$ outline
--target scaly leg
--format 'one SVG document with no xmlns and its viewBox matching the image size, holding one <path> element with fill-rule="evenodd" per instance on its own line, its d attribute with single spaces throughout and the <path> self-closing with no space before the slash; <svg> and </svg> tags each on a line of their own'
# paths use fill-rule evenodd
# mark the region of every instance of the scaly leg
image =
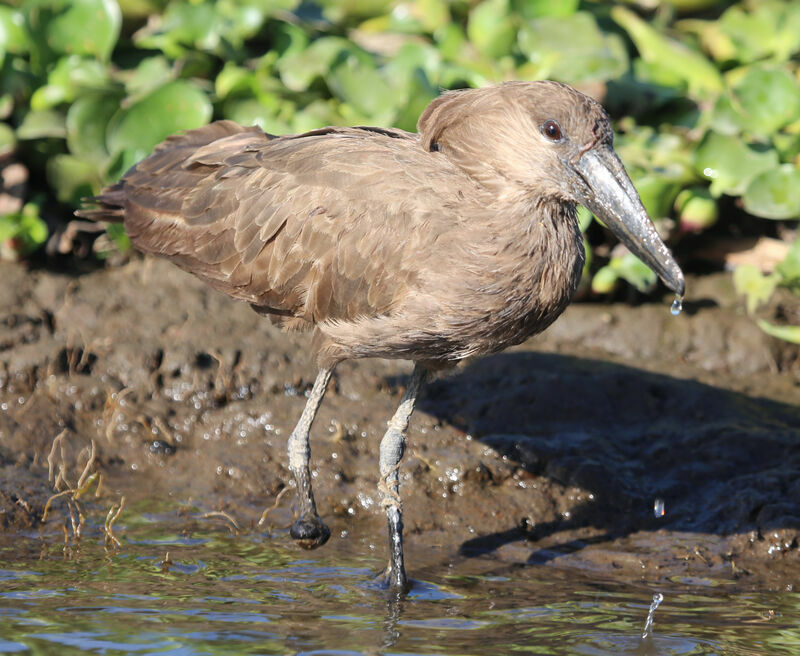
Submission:
<svg viewBox="0 0 800 656">
<path fill-rule="evenodd" d="M 324 395 L 333 370 L 334 369 L 320 369 L 300 418 L 288 440 L 289 467 L 295 479 L 300 508 L 300 515 L 290 529 L 290 534 L 303 548 L 313 549 L 324 544 L 330 536 L 330 530 L 319 517 L 313 495 L 309 465 L 310 456 L 309 435 L 310 429 Z"/>
<path fill-rule="evenodd" d="M 427 372 L 421 365 L 416 364 L 409 384 L 398 408 L 388 424 L 388 428 L 380 444 L 380 453 L 379 460 L 381 477 L 378 486 L 387 515 L 389 532 L 390 561 L 386 571 L 386 582 L 392 588 L 406 590 L 408 585 L 404 564 L 402 536 L 402 515 L 398 470 L 405 448 L 406 433 L 417 396 L 425 380 Z"/>
</svg>

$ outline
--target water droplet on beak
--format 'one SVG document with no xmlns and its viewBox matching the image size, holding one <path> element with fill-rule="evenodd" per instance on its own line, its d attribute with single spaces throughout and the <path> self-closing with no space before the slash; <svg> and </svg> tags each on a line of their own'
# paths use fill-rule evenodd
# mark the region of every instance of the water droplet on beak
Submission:
<svg viewBox="0 0 800 656">
<path fill-rule="evenodd" d="M 683 301 L 682 297 L 678 297 L 672 303 L 670 311 L 673 316 L 678 316 L 682 312 L 683 306 Z"/>
</svg>

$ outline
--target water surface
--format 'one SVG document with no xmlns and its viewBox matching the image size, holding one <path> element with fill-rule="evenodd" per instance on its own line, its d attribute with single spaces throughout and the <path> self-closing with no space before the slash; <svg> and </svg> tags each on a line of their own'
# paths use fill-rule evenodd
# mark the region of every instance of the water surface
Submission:
<svg viewBox="0 0 800 656">
<path fill-rule="evenodd" d="M 449 560 L 447 554 L 432 554 L 408 598 L 400 599 L 377 586 L 372 576 L 383 566 L 383 545 L 373 546 L 368 536 L 342 536 L 315 552 L 298 551 L 285 531 L 233 535 L 224 528 L 199 522 L 187 531 L 187 515 L 166 511 L 155 514 L 128 512 L 116 527 L 121 549 L 106 551 L 99 527 L 88 527 L 81 544 L 64 547 L 62 534 L 51 530 L 0 538 L 0 653 L 39 654 L 212 654 L 217 653 L 333 655 L 380 654 L 405 655 L 563 654 L 744 655 L 800 654 L 800 602 L 795 591 L 755 592 L 729 582 L 701 579 L 622 581 L 565 569 L 556 564 L 515 566 L 486 557 Z M 654 617 L 651 637 L 643 643 L 641 635 L 655 593 L 665 596 Z"/>
</svg>

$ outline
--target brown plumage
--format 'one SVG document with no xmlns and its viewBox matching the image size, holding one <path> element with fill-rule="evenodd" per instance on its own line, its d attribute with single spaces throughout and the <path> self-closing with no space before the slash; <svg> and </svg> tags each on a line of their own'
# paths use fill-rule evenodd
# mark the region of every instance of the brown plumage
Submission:
<svg viewBox="0 0 800 656">
<path fill-rule="evenodd" d="M 608 223 L 676 291 L 683 292 L 681 273 L 653 230 L 628 179 L 611 148 L 612 130 L 601 105 L 567 86 L 551 82 L 519 83 L 448 93 L 433 101 L 419 119 L 419 135 L 392 129 L 331 127 L 279 138 L 225 120 L 172 137 L 93 200 L 100 206 L 79 214 L 101 220 L 122 221 L 135 247 L 167 259 L 289 329 L 311 329 L 320 374 L 303 418 L 290 439 L 290 462 L 300 490 L 302 514 L 292 534 L 312 547 L 327 540 L 326 529 L 317 516 L 307 475 L 307 433 L 333 367 L 344 359 L 366 357 L 406 358 L 416 361 L 419 372 L 452 364 L 464 357 L 498 351 L 543 330 L 564 310 L 580 279 L 585 254 L 575 216 L 575 202 L 584 202 Z M 393 545 L 401 530 L 395 472 L 410 411 L 408 407 L 382 443 L 381 460 Z M 405 585 L 401 542 L 398 555 L 394 546 L 388 575 L 392 584 Z M 419 374 L 409 389 L 410 408 L 425 375 Z"/>
</svg>

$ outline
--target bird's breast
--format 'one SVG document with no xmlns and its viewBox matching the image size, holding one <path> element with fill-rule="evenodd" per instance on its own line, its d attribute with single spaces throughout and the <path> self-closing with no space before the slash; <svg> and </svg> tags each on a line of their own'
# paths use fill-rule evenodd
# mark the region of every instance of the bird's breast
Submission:
<svg viewBox="0 0 800 656">
<path fill-rule="evenodd" d="M 499 214 L 496 220 L 471 227 L 463 223 L 457 231 L 444 231 L 434 240 L 419 240 L 407 267 L 415 273 L 402 295 L 398 296 L 386 313 L 343 321 L 328 321 L 318 326 L 319 361 L 330 364 L 349 358 L 373 357 L 404 358 L 445 366 L 469 357 L 498 351 L 521 342 L 549 326 L 566 307 L 579 282 L 584 259 L 582 239 L 572 212 L 568 208 L 563 214 L 549 213 L 535 220 Z"/>
<path fill-rule="evenodd" d="M 581 234 L 570 211 L 548 214 L 544 219 L 536 219 L 511 239 L 498 239 L 482 248 L 473 249 L 470 255 L 461 255 L 458 262 L 454 261 L 449 275 L 451 287 L 442 299 L 442 322 L 456 359 L 502 350 L 546 329 L 566 308 L 579 283 L 585 258 Z"/>
</svg>

